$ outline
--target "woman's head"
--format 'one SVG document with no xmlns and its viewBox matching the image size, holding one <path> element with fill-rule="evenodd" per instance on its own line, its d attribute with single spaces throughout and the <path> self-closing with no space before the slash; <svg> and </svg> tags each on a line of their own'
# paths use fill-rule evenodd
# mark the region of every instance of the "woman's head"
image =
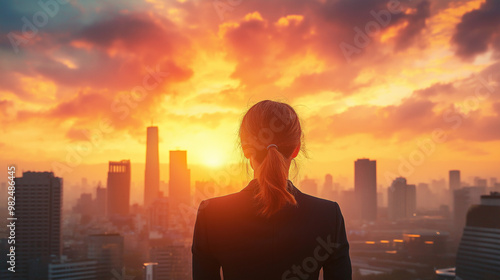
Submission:
<svg viewBox="0 0 500 280">
<path fill-rule="evenodd" d="M 251 160 L 255 172 L 255 176 L 259 183 L 259 191 L 257 197 L 261 203 L 261 213 L 265 216 L 270 216 L 288 204 L 296 205 L 295 198 L 288 192 L 287 188 L 288 170 L 292 159 L 296 157 L 301 148 L 302 132 L 300 122 L 296 113 L 292 107 L 287 104 L 268 100 L 264 100 L 252 106 L 248 111 L 243 118 L 239 133 L 241 144 L 245 157 Z"/>
</svg>

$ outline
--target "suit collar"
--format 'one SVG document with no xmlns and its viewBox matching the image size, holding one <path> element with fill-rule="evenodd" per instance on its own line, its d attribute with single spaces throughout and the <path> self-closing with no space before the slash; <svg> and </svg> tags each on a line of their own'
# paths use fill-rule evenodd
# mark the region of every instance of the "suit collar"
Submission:
<svg viewBox="0 0 500 280">
<path fill-rule="evenodd" d="M 241 190 L 241 192 L 250 191 L 257 192 L 259 186 L 258 181 L 257 179 L 252 179 L 245 188 Z M 289 180 L 287 180 L 289 189 L 291 194 L 295 195 L 297 194 L 301 194 L 301 191 L 295 187 L 291 181 Z"/>
</svg>

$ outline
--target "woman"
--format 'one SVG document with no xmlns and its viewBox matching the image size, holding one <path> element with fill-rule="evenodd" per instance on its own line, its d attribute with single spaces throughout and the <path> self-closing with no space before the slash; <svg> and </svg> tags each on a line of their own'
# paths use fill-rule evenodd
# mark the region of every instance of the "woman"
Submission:
<svg viewBox="0 0 500 280">
<path fill-rule="evenodd" d="M 298 116 L 292 107 L 283 103 L 266 100 L 258 103 L 250 108 L 243 118 L 239 134 L 244 155 L 249 160 L 254 172 L 254 179 L 240 192 L 203 201 L 200 205 L 195 226 L 192 249 L 193 257 L 193 279 L 200 280 L 220 279 L 221 267 L 224 280 L 243 279 L 261 280 L 266 279 L 287 279 L 294 280 L 317 279 L 322 267 L 324 279 L 351 279 L 351 267 L 348 242 L 346 236 L 343 218 L 338 203 L 307 195 L 301 192 L 287 179 L 291 162 L 299 153 L 303 136 Z"/>
</svg>

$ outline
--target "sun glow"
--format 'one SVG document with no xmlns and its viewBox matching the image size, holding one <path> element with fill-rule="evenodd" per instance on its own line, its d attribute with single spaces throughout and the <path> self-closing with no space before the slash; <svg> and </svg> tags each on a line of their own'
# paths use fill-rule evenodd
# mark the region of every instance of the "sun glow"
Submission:
<svg viewBox="0 0 500 280">
<path fill-rule="evenodd" d="M 213 168 L 222 166 L 226 160 L 223 154 L 222 154 L 217 150 L 210 150 L 212 151 L 207 151 L 203 156 L 201 160 L 201 161 L 205 166 Z"/>
</svg>

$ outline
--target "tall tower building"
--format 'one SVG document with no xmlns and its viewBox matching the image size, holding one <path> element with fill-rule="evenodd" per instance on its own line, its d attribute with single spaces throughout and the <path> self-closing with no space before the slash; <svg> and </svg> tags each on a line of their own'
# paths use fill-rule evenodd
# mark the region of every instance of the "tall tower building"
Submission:
<svg viewBox="0 0 500 280">
<path fill-rule="evenodd" d="M 183 204 L 186 206 L 190 206 L 190 171 L 187 167 L 187 151 L 176 150 L 178 151 L 170 151 L 169 155 L 170 159 L 169 166 L 170 175 L 169 186 L 169 201 L 174 205 Z"/>
<path fill-rule="evenodd" d="M 144 197 L 144 206 L 146 207 L 150 206 L 153 201 L 159 197 L 160 176 L 159 175 L 159 152 L 158 141 L 158 127 L 151 126 L 147 128 L 147 136 L 146 159 L 145 174 Z"/>
<path fill-rule="evenodd" d="M 321 197 L 331 200 L 336 201 L 339 199 L 338 194 L 338 183 L 333 184 L 333 178 L 331 174 L 325 174 L 325 179 L 321 193 Z"/>
<path fill-rule="evenodd" d="M 356 203 L 358 206 L 357 216 L 363 220 L 371 221 L 375 221 L 377 217 L 377 194 L 376 165 L 376 161 L 367 159 L 359 159 L 355 161 L 355 173 L 354 184 L 356 199 Z"/>
<path fill-rule="evenodd" d="M 306 175 L 305 178 L 300 182 L 300 186 L 303 192 L 315 196 L 317 196 L 318 190 L 318 186 L 315 180 L 307 177 Z"/>
<path fill-rule="evenodd" d="M 171 244 L 160 246 L 155 246 L 150 249 L 150 256 L 152 261 L 159 264 L 156 269 L 158 279 L 192 279 L 191 270 L 192 263 L 191 260 L 191 246 L 187 244 L 180 243 L 176 244 Z"/>
<path fill-rule="evenodd" d="M 15 216 L 16 248 L 16 270 L 14 279 L 46 279 L 48 263 L 54 258 L 60 258 L 62 253 L 61 230 L 62 194 L 63 189 L 62 178 L 57 177 L 51 172 L 24 172 L 23 176 L 15 179 L 15 184 L 16 188 L 15 193 L 16 199 Z"/>
<path fill-rule="evenodd" d="M 130 160 L 124 160 L 116 162 L 110 161 L 107 182 L 107 212 L 108 216 L 121 215 L 125 215 L 129 214 L 130 189 L 131 185 L 131 175 Z"/>
<path fill-rule="evenodd" d="M 450 170 L 449 173 L 449 190 L 452 192 L 461 188 L 461 181 L 460 174 L 460 170 Z"/>
<path fill-rule="evenodd" d="M 404 219 L 408 218 L 413 217 L 416 211 L 416 185 L 408 185 L 406 179 L 401 177 L 396 178 L 388 189 L 388 216 L 390 220 L 395 220 Z"/>
<path fill-rule="evenodd" d="M 487 193 L 486 187 L 465 187 L 454 191 L 453 196 L 453 202 L 454 224 L 455 230 L 462 231 L 462 230 L 466 223 L 466 218 L 467 212 L 470 206 L 475 204 L 479 204 L 481 196 Z"/>
<path fill-rule="evenodd" d="M 100 182 L 96 189 L 96 196 L 94 205 L 95 209 L 95 213 L 101 215 L 106 214 L 107 193 L 107 189 L 101 187 Z"/>
<path fill-rule="evenodd" d="M 471 206 L 466 213 L 466 223 L 458 250 L 456 262 L 456 279 L 466 279 L 470 280 L 481 279 L 500 279 L 500 268 L 499 270 L 500 258 L 500 193 L 492 193 L 489 195 L 482 195 L 480 198 L 480 204 Z"/>
<path fill-rule="evenodd" d="M 117 233 L 106 233 L 104 234 L 95 234 L 87 236 L 87 258 L 91 260 L 97 260 L 97 279 L 114 279 L 113 270 L 120 275 L 123 267 L 124 245 L 124 237 Z"/>
</svg>

